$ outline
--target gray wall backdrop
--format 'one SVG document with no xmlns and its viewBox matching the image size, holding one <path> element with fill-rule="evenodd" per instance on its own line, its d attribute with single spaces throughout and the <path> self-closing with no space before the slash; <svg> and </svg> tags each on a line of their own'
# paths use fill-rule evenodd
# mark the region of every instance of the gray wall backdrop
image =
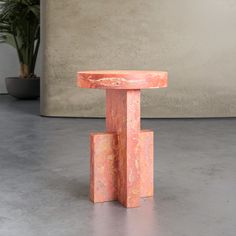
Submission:
<svg viewBox="0 0 236 236">
<path fill-rule="evenodd" d="M 142 117 L 211 117 L 236 116 L 236 0 L 147 0 L 48 0 L 44 4 L 44 36 L 45 40 L 44 51 L 44 78 L 42 82 L 41 114 L 48 116 L 104 116 L 104 91 L 76 88 L 76 72 L 80 70 L 95 69 L 131 69 L 164 70 L 169 72 L 169 89 L 146 90 L 142 94 Z"/>
<path fill-rule="evenodd" d="M 16 51 L 11 47 L 7 45 L 1 44 L 0 45 L 0 94 L 2 94 L 7 93 L 5 85 L 5 77 L 12 76 L 17 76 L 19 73 L 19 68 L 17 56 Z"/>
</svg>

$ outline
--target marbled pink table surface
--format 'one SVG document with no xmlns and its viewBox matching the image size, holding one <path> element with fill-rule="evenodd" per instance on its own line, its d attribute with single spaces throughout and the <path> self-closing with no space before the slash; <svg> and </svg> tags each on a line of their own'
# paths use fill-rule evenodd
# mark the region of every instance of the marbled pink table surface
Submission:
<svg viewBox="0 0 236 236">
<path fill-rule="evenodd" d="M 129 70 L 114 71 L 84 71 L 78 72 L 77 82 L 79 87 L 84 88 L 110 89 L 137 89 L 158 88 L 162 88 L 167 87 L 167 79 L 168 75 L 167 72 L 155 71 L 127 71 Z"/>
</svg>

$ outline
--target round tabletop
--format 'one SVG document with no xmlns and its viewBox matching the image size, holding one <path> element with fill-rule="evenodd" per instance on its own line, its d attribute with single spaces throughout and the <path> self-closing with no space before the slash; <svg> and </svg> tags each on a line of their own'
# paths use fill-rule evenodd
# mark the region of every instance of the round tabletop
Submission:
<svg viewBox="0 0 236 236">
<path fill-rule="evenodd" d="M 162 88 L 167 87 L 168 77 L 167 72 L 153 71 L 134 71 L 126 70 L 116 71 L 110 70 L 112 71 L 82 71 L 78 72 L 77 81 L 78 86 L 82 88 L 86 88 L 109 89 L 139 89 L 158 88 Z"/>
</svg>

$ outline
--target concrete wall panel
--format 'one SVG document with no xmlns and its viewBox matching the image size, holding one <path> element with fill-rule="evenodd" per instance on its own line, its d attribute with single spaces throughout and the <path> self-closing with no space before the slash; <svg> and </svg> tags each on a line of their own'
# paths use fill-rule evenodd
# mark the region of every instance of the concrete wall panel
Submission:
<svg viewBox="0 0 236 236">
<path fill-rule="evenodd" d="M 44 8 L 44 79 L 42 83 L 41 111 L 42 115 L 53 116 L 73 116 L 78 117 L 97 116 L 104 116 L 104 91 L 81 89 L 76 88 L 76 72 L 80 70 L 103 69 L 131 69 L 164 70 L 169 71 L 169 89 L 142 91 L 142 117 L 224 117 L 236 116 L 236 2 L 232 0 L 180 0 L 176 1 L 170 0 L 69 0 L 46 0 Z"/>
</svg>

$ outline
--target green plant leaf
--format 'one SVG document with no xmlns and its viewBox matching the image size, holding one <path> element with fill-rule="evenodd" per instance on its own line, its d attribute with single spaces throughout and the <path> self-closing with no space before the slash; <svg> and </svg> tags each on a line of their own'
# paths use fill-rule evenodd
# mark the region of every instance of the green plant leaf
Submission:
<svg viewBox="0 0 236 236">
<path fill-rule="evenodd" d="M 3 35 L 0 35 L 0 43 L 5 43 L 15 48 L 16 48 L 16 47 L 13 36 L 11 35 L 13 34 L 9 34 L 7 33 Z"/>
<path fill-rule="evenodd" d="M 28 69 L 29 76 L 34 73 L 35 66 L 35 62 L 37 57 L 40 40 L 40 0 L 0 0 L 0 43 L 6 43 L 16 48 L 19 57 L 19 61 L 22 65 L 26 65 Z"/>
</svg>

